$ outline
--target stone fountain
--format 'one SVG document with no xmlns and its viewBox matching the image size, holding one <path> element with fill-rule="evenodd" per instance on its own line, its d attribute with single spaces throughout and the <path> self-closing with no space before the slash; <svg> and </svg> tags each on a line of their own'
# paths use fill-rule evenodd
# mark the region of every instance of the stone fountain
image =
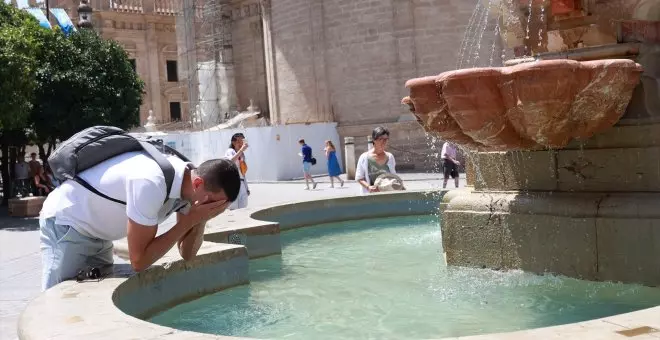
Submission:
<svg viewBox="0 0 660 340">
<path fill-rule="evenodd" d="M 491 7 L 501 21 L 504 44 L 517 58 L 505 62 L 505 67 L 463 69 L 408 81 L 410 96 L 403 99 L 427 131 L 441 139 L 459 144 L 468 154 L 468 189 L 450 192 L 444 197 L 442 219 L 443 244 L 447 263 L 452 265 L 524 270 L 539 273 L 555 273 L 588 280 L 609 280 L 660 286 L 660 0 L 490 0 Z"/>
</svg>

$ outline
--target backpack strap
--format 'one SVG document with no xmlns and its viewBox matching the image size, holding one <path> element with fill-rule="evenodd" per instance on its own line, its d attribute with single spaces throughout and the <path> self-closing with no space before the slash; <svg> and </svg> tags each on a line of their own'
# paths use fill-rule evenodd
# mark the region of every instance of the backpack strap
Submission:
<svg viewBox="0 0 660 340">
<path fill-rule="evenodd" d="M 87 182 L 78 176 L 75 176 L 71 179 L 84 187 L 88 190 L 108 200 L 124 205 L 126 204 L 126 202 L 110 197 L 102 193 L 96 189 Z"/>
<path fill-rule="evenodd" d="M 145 141 L 138 141 L 144 150 L 159 166 L 164 174 L 166 186 L 166 194 L 165 201 L 169 200 L 170 193 L 175 175 L 175 171 L 171 163 L 166 159 L 165 155 L 158 151 L 152 143 Z M 76 176 L 72 179 L 90 191 L 101 197 L 119 204 L 125 205 L 126 202 L 110 197 L 102 193 L 78 176 Z"/>
<path fill-rule="evenodd" d="M 145 141 L 139 141 L 143 148 L 149 155 L 159 166 L 164 174 L 166 186 L 166 194 L 165 201 L 169 200 L 170 193 L 175 175 L 175 171 L 171 163 L 166 159 L 165 155 L 158 150 L 156 148 L 152 143 Z"/>
</svg>

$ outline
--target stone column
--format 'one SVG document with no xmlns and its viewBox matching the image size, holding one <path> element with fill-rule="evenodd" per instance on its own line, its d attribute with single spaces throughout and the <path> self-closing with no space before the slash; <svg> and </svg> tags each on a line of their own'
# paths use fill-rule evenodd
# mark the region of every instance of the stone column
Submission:
<svg viewBox="0 0 660 340">
<path fill-rule="evenodd" d="M 372 149 L 374 144 L 373 145 L 373 140 L 372 136 L 367 136 L 367 150 L 371 150 Z"/>
<path fill-rule="evenodd" d="M 275 51 L 272 39 L 271 23 L 270 0 L 260 0 L 261 15 L 263 31 L 264 57 L 268 103 L 268 109 L 271 121 L 274 124 L 278 124 L 282 123 L 279 108 L 279 98 L 277 94 L 275 59 Z"/>
<path fill-rule="evenodd" d="M 150 100 L 150 107 L 155 113 L 156 120 L 162 122 L 167 122 L 170 120 L 169 109 L 165 113 L 161 105 L 160 76 L 160 72 L 161 64 L 159 56 L 157 33 L 155 27 L 155 23 L 151 22 L 147 25 L 145 46 L 146 46 L 148 65 L 148 72 L 147 91 L 149 92 Z"/>
<path fill-rule="evenodd" d="M 354 137 L 344 137 L 345 151 L 345 164 L 346 176 L 347 180 L 355 180 L 356 164 L 355 154 Z"/>
<path fill-rule="evenodd" d="M 225 112 L 230 112 L 234 110 L 240 111 L 237 104 L 238 102 L 236 92 L 236 83 L 233 58 L 233 44 L 228 44 L 226 40 L 222 46 L 217 46 L 216 65 L 216 75 L 218 102 L 219 109 L 218 116 L 218 121 L 223 121 Z M 213 34 L 218 35 L 222 34 L 227 41 L 231 41 L 232 27 L 228 6 L 222 6 L 222 9 L 210 19 L 214 21 L 213 26 Z"/>
<path fill-rule="evenodd" d="M 473 163 L 470 156 L 466 156 L 465 159 L 466 182 L 466 186 L 470 187 L 474 187 L 475 173 L 474 165 Z"/>
<path fill-rule="evenodd" d="M 234 110 L 240 110 L 237 105 L 236 86 L 234 67 L 233 63 L 230 62 L 218 61 L 216 67 L 216 73 L 218 89 L 218 104 L 219 108 L 218 117 L 219 121 L 223 121 L 225 112 L 230 112 Z M 222 54 L 228 54 L 231 52 L 223 51 Z"/>
<path fill-rule="evenodd" d="M 312 48 L 311 53 L 312 64 L 314 81 L 316 89 L 315 88 L 316 120 L 323 121 L 329 122 L 333 121 L 331 112 L 330 93 L 328 86 L 328 80 L 326 65 L 326 57 L 325 30 L 323 0 L 312 0 L 310 4 L 310 21 L 311 39 L 310 44 Z"/>
</svg>

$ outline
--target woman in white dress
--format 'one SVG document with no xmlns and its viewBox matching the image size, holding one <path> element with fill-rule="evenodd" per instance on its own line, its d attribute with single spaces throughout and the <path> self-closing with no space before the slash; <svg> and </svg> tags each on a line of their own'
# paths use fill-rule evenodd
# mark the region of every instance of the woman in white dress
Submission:
<svg viewBox="0 0 660 340">
<path fill-rule="evenodd" d="M 229 209 L 233 210 L 247 207 L 248 201 L 248 197 L 250 193 L 247 183 L 245 175 L 247 171 L 247 165 L 245 161 L 245 151 L 248 147 L 248 145 L 243 134 L 241 133 L 237 133 L 232 136 L 229 148 L 225 154 L 225 158 L 227 158 L 234 162 L 239 170 L 239 172 L 241 179 L 241 185 L 238 197 L 230 206 Z"/>
</svg>

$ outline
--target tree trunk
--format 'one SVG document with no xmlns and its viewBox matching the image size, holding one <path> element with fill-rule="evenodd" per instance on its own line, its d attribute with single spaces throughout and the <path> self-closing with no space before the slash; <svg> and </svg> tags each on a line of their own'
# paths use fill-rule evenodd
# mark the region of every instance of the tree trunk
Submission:
<svg viewBox="0 0 660 340">
<path fill-rule="evenodd" d="M 3 196 L 2 205 L 8 205 L 8 201 L 11 195 L 11 180 L 9 172 L 10 165 L 9 162 L 9 146 L 5 141 L 1 141 L 0 146 L 2 154 L 1 159 L 1 173 L 3 184 Z"/>
<path fill-rule="evenodd" d="M 39 154 L 39 158 L 43 161 L 41 162 L 45 165 L 47 162 L 48 155 L 46 153 L 43 144 L 39 143 L 37 143 Z"/>
</svg>

